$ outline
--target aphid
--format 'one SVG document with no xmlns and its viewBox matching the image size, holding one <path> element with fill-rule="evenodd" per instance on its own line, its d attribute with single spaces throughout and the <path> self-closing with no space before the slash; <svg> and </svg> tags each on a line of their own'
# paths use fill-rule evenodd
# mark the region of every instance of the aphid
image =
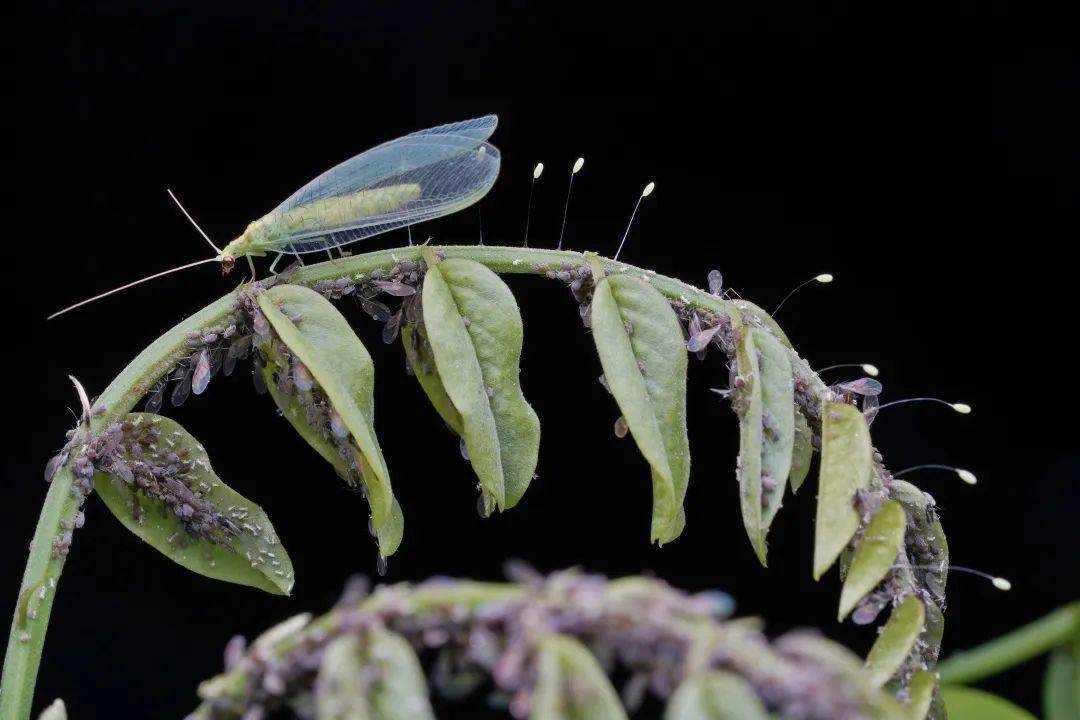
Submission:
<svg viewBox="0 0 1080 720">
<path fill-rule="evenodd" d="M 217 255 L 148 276 L 89 298 L 50 315 L 50 319 L 86 304 L 155 278 L 207 263 L 219 263 L 227 274 L 239 257 L 247 258 L 254 278 L 255 270 L 252 258 L 272 253 L 298 255 L 326 251 L 381 233 L 444 216 L 475 204 L 489 191 L 498 176 L 501 160 L 499 150 L 487 142 L 497 125 L 497 117 L 492 115 L 422 130 L 378 146 L 345 161 L 307 183 L 268 214 L 250 224 L 238 238 L 219 249 L 170 192 L 184 214 Z"/>
<path fill-rule="evenodd" d="M 463 459 L 470 462 L 470 458 L 465 439 L 462 436 L 459 440 L 459 451 Z"/>
<path fill-rule="evenodd" d="M 649 182 L 643 189 L 636 202 L 626 229 L 613 259 L 617 261 L 624 245 L 637 213 L 643 199 L 651 195 L 655 187 L 655 182 Z M 643 278 L 647 281 L 649 278 Z"/>
<path fill-rule="evenodd" d="M 718 297 L 722 295 L 723 278 L 722 274 L 717 270 L 714 269 L 709 272 L 707 278 L 710 295 L 711 294 Z"/>
<path fill-rule="evenodd" d="M 58 470 L 63 466 L 67 459 L 66 453 L 61 453 L 51 458 L 46 464 L 44 472 L 44 478 L 46 483 L 50 483 Z"/>
<path fill-rule="evenodd" d="M 185 371 L 183 375 L 175 386 L 170 398 L 171 402 L 174 407 L 180 407 L 188 398 L 192 389 L 192 375 Z"/>
<path fill-rule="evenodd" d="M 395 342 L 399 332 L 400 326 L 404 313 L 400 310 L 390 317 L 385 324 L 382 333 L 382 341 L 386 344 L 392 344 Z"/>
<path fill-rule="evenodd" d="M 210 354 L 208 350 L 204 348 L 199 354 L 192 377 L 191 384 L 191 390 L 197 395 L 201 395 L 206 389 L 211 378 L 210 358 Z"/>
<path fill-rule="evenodd" d="M 883 390 L 882 384 L 878 381 L 871 378 L 867 377 L 851 381 L 840 383 L 837 386 L 841 391 L 862 396 L 875 396 L 880 395 Z"/>
<path fill-rule="evenodd" d="M 314 379 L 310 372 L 304 364 L 298 360 L 294 360 L 292 370 L 292 377 L 297 389 L 304 392 L 310 391 L 314 385 Z"/>
<path fill-rule="evenodd" d="M 619 416 L 614 423 L 614 433 L 616 437 L 620 439 L 625 438 L 629 430 L 626 420 L 624 416 Z"/>
<path fill-rule="evenodd" d="M 349 431 L 342 418 L 336 411 L 330 411 L 329 423 L 332 434 L 338 438 L 345 438 L 349 436 Z"/>
<path fill-rule="evenodd" d="M 568 213 L 568 209 L 571 195 L 574 177 L 583 167 L 585 161 L 583 157 L 579 157 L 572 166 L 566 199 L 564 207 L 564 212 L 557 250 L 561 250 L 565 231 Z"/>
</svg>

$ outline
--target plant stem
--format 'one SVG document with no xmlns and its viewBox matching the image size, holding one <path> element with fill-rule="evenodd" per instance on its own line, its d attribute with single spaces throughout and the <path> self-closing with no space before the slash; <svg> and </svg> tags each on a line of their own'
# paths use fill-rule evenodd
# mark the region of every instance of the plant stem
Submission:
<svg viewBox="0 0 1080 720">
<path fill-rule="evenodd" d="M 16 605 L 5 658 L 0 693 L 0 717 L 4 720 L 26 720 L 30 715 L 36 678 L 54 595 L 64 563 L 63 553 L 53 552 L 53 541 L 70 530 L 83 498 L 73 493 L 73 478 L 69 465 L 58 470 L 48 491 L 35 532 Z M 89 433 L 96 433 L 130 412 L 139 400 L 181 360 L 190 354 L 187 334 L 223 323 L 231 315 L 238 290 L 220 298 L 172 328 L 143 350 L 108 386 L 94 404 L 103 411 L 91 420 Z M 469 258 L 503 274 L 542 274 L 561 271 L 565 262 L 575 266 L 587 264 L 586 256 L 580 252 L 496 246 L 441 246 L 432 248 L 450 257 Z M 602 258 L 598 260 L 608 274 L 627 273 L 641 276 L 665 296 L 707 311 L 737 319 L 749 314 L 791 348 L 782 330 L 769 315 L 752 303 L 719 298 L 685 283 L 631 265 Z M 303 267 L 288 278 L 289 283 L 307 285 L 370 273 L 376 269 L 388 270 L 401 261 L 420 261 L 420 247 L 414 246 L 362 254 Z M 814 397 L 823 398 L 826 388 L 809 366 L 791 349 L 793 367 L 807 381 Z"/>
<path fill-rule="evenodd" d="M 939 665 L 940 679 L 943 684 L 972 683 L 996 674 L 1080 637 L 1080 601 L 1065 606 L 1040 619 L 972 649 L 954 654 Z"/>
</svg>

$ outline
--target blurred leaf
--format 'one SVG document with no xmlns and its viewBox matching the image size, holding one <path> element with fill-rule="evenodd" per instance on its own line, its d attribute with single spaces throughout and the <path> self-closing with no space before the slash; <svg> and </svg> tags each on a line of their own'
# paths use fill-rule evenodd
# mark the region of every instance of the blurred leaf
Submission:
<svg viewBox="0 0 1080 720">
<path fill-rule="evenodd" d="M 374 716 L 368 697 L 368 688 L 361 640 L 356 635 L 342 635 L 333 640 L 324 651 L 315 684 L 315 711 L 317 720 L 372 720 Z"/>
<path fill-rule="evenodd" d="M 933 672 L 925 670 L 920 670 L 913 673 L 908 686 L 909 699 L 906 708 L 909 720 L 923 720 L 928 717 L 933 702 L 936 685 L 936 678 Z M 983 717 L 979 720 L 988 720 Z"/>
<path fill-rule="evenodd" d="M 857 531 L 860 523 L 860 517 L 853 504 L 856 491 L 868 485 L 872 470 L 870 437 L 866 421 L 861 412 L 854 406 L 840 403 L 824 403 L 822 415 L 822 446 L 819 474 L 819 489 L 816 520 L 813 576 L 817 580 L 829 569 Z"/>
<path fill-rule="evenodd" d="M 805 480 L 809 472 L 813 456 L 812 433 L 809 425 L 804 415 L 797 409 L 794 414 L 794 437 L 792 453 L 792 463 L 789 478 L 789 484 L 793 493 L 797 492 Z"/>
<path fill-rule="evenodd" d="M 1021 708 L 1002 698 L 980 690 L 959 686 L 945 686 L 940 689 L 950 720 L 1036 720 L 1034 716 Z M 1078 716 L 1073 715 L 1072 720 Z"/>
<path fill-rule="evenodd" d="M 315 291 L 296 285 L 279 285 L 258 296 L 260 307 L 283 344 L 263 348 L 269 359 L 263 371 L 267 386 L 282 413 L 307 442 L 332 464 L 342 477 L 352 483 L 354 466 L 363 481 L 381 556 L 390 556 L 400 544 L 403 527 L 401 511 L 394 497 L 386 464 L 372 428 L 374 423 L 374 368 L 370 355 L 344 318 L 331 303 Z M 303 371 L 284 353 L 285 349 L 299 360 L 318 388 L 294 381 Z M 331 407 L 323 408 L 312 396 L 316 389 L 325 396 Z M 334 432 L 334 412 L 344 438 Z"/>
<path fill-rule="evenodd" d="M 421 387 L 440 416 L 453 432 L 460 436 L 463 432 L 463 420 L 446 391 L 438 374 L 434 358 L 422 327 L 408 321 L 401 328 L 401 340 L 410 366 Z"/>
<path fill-rule="evenodd" d="M 474 261 L 458 258 L 439 261 L 430 249 L 422 249 L 427 266 L 422 297 L 425 330 L 445 392 L 461 416 L 461 426 L 470 461 L 484 489 L 500 510 L 514 506 L 521 498 L 532 479 L 536 467 L 540 437 L 540 421 L 522 393 L 519 380 L 523 327 L 518 307 L 510 290 L 494 272 Z"/>
<path fill-rule="evenodd" d="M 738 374 L 741 383 L 736 400 L 740 423 L 740 452 L 738 466 L 741 508 L 745 527 L 760 562 L 766 564 L 766 533 L 781 504 L 786 483 L 791 467 L 794 438 L 794 403 L 792 374 L 787 349 L 766 331 L 750 327 L 743 332 L 737 347 Z"/>
<path fill-rule="evenodd" d="M 1080 716 L 1080 641 L 1075 648 L 1059 647 L 1050 655 L 1044 679 L 1043 692 L 1043 710 L 1046 720 L 1077 720 Z"/>
<path fill-rule="evenodd" d="M 426 681 L 418 659 L 409 643 L 399 635 L 383 630 L 375 630 L 364 636 L 342 635 L 332 641 L 324 652 L 315 685 L 315 704 L 317 720 L 435 720 L 429 701 Z"/>
<path fill-rule="evenodd" d="M 411 645 L 402 636 L 386 631 L 375 631 L 368 637 L 367 654 L 371 663 L 377 670 L 377 680 L 372 691 L 372 698 L 376 720 L 434 720 L 434 714 L 429 701 L 429 693 L 423 669 Z"/>
<path fill-rule="evenodd" d="M 866 665 L 872 684 L 878 687 L 882 686 L 895 675 L 911 652 L 916 640 L 923 629 L 925 616 L 924 604 L 912 594 L 895 607 L 867 656 Z"/>
<path fill-rule="evenodd" d="M 96 474 L 95 490 L 112 513 L 137 536 L 179 564 L 202 575 L 279 594 L 289 595 L 294 581 L 292 563 L 280 543 L 267 516 L 260 507 L 225 485 L 212 470 L 204 447 L 174 420 L 149 413 L 130 413 L 117 427 L 121 432 L 110 471 Z"/>
<path fill-rule="evenodd" d="M 663 720 L 768 720 L 768 713 L 750 685 L 742 678 L 731 673 L 720 671 L 708 671 L 690 677 L 683 681 L 670 700 Z"/>
<path fill-rule="evenodd" d="M 903 509 L 899 503 L 890 500 L 885 502 L 872 517 L 856 547 L 841 593 L 838 619 L 842 621 L 861 599 L 877 587 L 892 568 L 904 544 L 904 536 L 907 519 Z"/>
<path fill-rule="evenodd" d="M 623 275 L 600 278 L 597 264 L 593 275 L 598 278 L 591 307 L 593 337 L 608 386 L 618 405 L 640 451 L 650 465 L 653 489 L 653 505 L 650 539 L 661 544 L 672 541 L 683 531 L 685 517 L 682 505 L 689 477 L 690 460 L 686 421 L 686 388 L 687 354 L 681 324 L 665 298 L 643 280 Z"/>
<path fill-rule="evenodd" d="M 537 650 L 537 678 L 533 694 L 531 720 L 626 720 L 626 714 L 620 703 L 618 695 L 597 662 L 588 649 L 575 639 L 566 636 L 550 635 L 539 639 Z"/>
</svg>

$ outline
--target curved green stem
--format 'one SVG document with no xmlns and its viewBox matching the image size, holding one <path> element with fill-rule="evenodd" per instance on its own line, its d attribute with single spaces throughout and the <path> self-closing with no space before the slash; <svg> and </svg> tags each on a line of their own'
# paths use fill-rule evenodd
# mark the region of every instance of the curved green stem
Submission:
<svg viewBox="0 0 1080 720">
<path fill-rule="evenodd" d="M 72 527 L 82 499 L 73 492 L 73 477 L 69 467 L 63 467 L 53 479 L 40 514 L 19 593 L 5 657 L 0 695 L 0 716 L 6 720 L 26 720 L 30 715 L 34 689 L 56 585 L 64 564 L 63 553 L 54 552 L 53 542 Z M 91 421 L 89 432 L 94 434 L 131 411 L 139 400 L 181 360 L 191 353 L 187 334 L 223 324 L 232 313 L 238 289 L 220 298 L 172 328 L 143 350 L 110 384 L 99 397 L 94 407 L 101 410 Z M 588 263 L 583 252 L 492 246 L 441 246 L 432 248 L 450 257 L 469 258 L 503 274 L 544 274 Z M 790 347 L 785 334 L 768 314 L 748 301 L 722 299 L 673 278 L 620 262 L 598 259 L 608 274 L 631 273 L 646 279 L 665 296 L 706 311 L 735 318 L 748 315 L 765 326 Z M 307 266 L 292 274 L 287 282 L 308 285 L 392 268 L 398 261 L 420 261 L 419 246 L 372 252 Z M 821 399 L 826 388 L 803 360 L 792 350 L 794 368 L 810 385 L 813 395 Z"/>
<path fill-rule="evenodd" d="M 1065 606 L 1042 618 L 973 649 L 954 654 L 939 665 L 941 683 L 972 683 L 993 675 L 1070 642 L 1080 642 L 1080 601 Z"/>
</svg>

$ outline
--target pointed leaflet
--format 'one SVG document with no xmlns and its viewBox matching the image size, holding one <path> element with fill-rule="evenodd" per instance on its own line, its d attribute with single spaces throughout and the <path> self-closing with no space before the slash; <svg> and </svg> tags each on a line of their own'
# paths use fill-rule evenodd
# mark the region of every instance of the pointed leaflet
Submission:
<svg viewBox="0 0 1080 720">
<path fill-rule="evenodd" d="M 822 445 L 819 473 L 819 488 L 815 537 L 813 577 L 817 580 L 829 569 L 857 531 L 860 523 L 860 517 L 853 505 L 856 491 L 868 485 L 872 470 L 871 447 L 867 423 L 861 412 L 855 406 L 839 403 L 824 403 L 822 418 Z"/>
<path fill-rule="evenodd" d="M 463 422 L 460 414 L 454 406 L 439 377 L 431 349 L 422 326 L 410 321 L 402 325 L 400 334 L 407 360 L 416 378 L 436 411 L 453 432 L 459 436 L 463 434 Z"/>
<path fill-rule="evenodd" d="M 174 420 L 147 413 L 132 413 L 105 431 L 115 436 L 114 452 L 108 464 L 99 458 L 100 471 L 95 477 L 95 490 L 113 514 L 138 537 L 179 564 L 202 575 L 279 594 L 289 595 L 294 581 L 292 565 L 263 509 L 226 486 L 211 469 L 205 448 Z"/>
<path fill-rule="evenodd" d="M 940 691 L 950 720 L 1037 720 L 1030 713 L 1005 699 L 981 690 L 960 686 L 944 686 Z M 1079 716 L 1071 715 L 1069 720 L 1074 720 Z M 1051 716 L 1047 716 L 1046 720 L 1056 720 Z"/>
<path fill-rule="evenodd" d="M 847 572 L 841 594 L 838 619 L 842 621 L 858 602 L 875 588 L 887 575 L 904 545 L 904 536 L 907 519 L 903 509 L 898 502 L 890 500 L 885 502 L 872 517 L 859 541 Z"/>
<path fill-rule="evenodd" d="M 768 720 L 769 716 L 765 708 L 751 686 L 739 676 L 724 671 L 706 671 L 690 677 L 683 681 L 670 700 L 664 715 L 664 720 Z"/>
<path fill-rule="evenodd" d="M 422 295 L 424 326 L 442 386 L 461 418 L 464 438 L 470 461 L 485 491 L 499 509 L 511 508 L 520 500 L 532 478 L 538 457 L 540 424 L 535 412 L 523 397 L 519 381 L 519 365 L 523 334 L 521 317 L 511 291 L 494 272 L 474 261 L 458 258 L 440 261 L 428 247 L 421 249 L 427 266 Z"/>
<path fill-rule="evenodd" d="M 587 648 L 574 638 L 550 634 L 540 639 L 536 650 L 537 676 L 533 694 L 530 720 L 626 720 L 627 716 L 616 693 L 605 674 Z"/>
<path fill-rule="evenodd" d="M 880 632 L 866 659 L 866 670 L 872 684 L 877 687 L 881 687 L 895 675 L 910 654 L 919 635 L 923 630 L 925 618 L 924 604 L 912 594 L 893 609 L 892 613 Z"/>
<path fill-rule="evenodd" d="M 687 354 L 681 324 L 665 298 L 652 287 L 639 279 L 623 275 L 603 277 L 598 263 L 593 263 L 594 277 L 599 278 L 594 291 L 591 314 L 593 336 L 608 387 L 615 398 L 639 449 L 650 465 L 653 485 L 653 506 L 651 539 L 661 544 L 674 540 L 681 533 L 684 523 L 683 503 L 690 472 L 690 459 L 686 423 L 686 386 Z"/>
<path fill-rule="evenodd" d="M 420 664 L 408 642 L 396 634 L 377 629 L 365 636 L 344 635 L 334 640 L 325 650 L 315 685 L 316 720 L 434 720 L 424 676 Z"/>
<path fill-rule="evenodd" d="M 794 416 L 794 440 L 793 444 L 791 470 L 789 476 L 789 484 L 793 494 L 800 488 L 808 475 L 813 455 L 812 434 L 809 424 L 802 412 L 796 409 Z"/>
<path fill-rule="evenodd" d="M 736 359 L 739 378 L 737 406 L 740 422 L 740 453 L 738 463 L 738 476 L 740 487 L 740 502 L 744 523 L 755 551 L 762 564 L 766 563 L 766 533 L 781 504 L 786 480 L 791 469 L 793 447 L 795 436 L 795 416 L 792 373 L 787 351 L 782 344 L 763 329 L 746 326 L 737 346 Z"/>
<path fill-rule="evenodd" d="M 266 338 L 261 346 L 268 359 L 263 374 L 279 409 L 300 434 L 350 482 L 356 473 L 362 478 L 382 556 L 392 555 L 400 542 L 403 524 L 400 508 L 394 498 L 386 465 L 372 428 L 374 420 L 373 396 L 374 370 L 370 355 L 343 317 L 329 301 L 314 291 L 298 285 L 279 285 L 258 296 L 259 305 L 279 339 Z"/>
</svg>

